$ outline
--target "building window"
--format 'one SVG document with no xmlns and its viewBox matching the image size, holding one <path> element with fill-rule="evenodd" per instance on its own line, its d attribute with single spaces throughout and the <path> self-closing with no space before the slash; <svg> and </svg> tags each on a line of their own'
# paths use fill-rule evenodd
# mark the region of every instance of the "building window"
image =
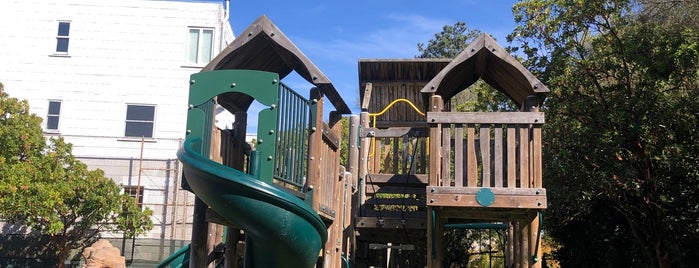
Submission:
<svg viewBox="0 0 699 268">
<path fill-rule="evenodd" d="M 144 192 L 144 188 L 143 186 L 137 187 L 139 186 L 124 186 L 124 192 L 135 199 L 137 203 L 137 204 L 141 209 L 143 206 Z"/>
<path fill-rule="evenodd" d="M 61 106 L 61 101 L 49 101 L 47 117 L 46 124 L 46 130 L 53 131 L 58 131 L 59 122 Z"/>
<path fill-rule="evenodd" d="M 188 40 L 187 53 L 187 62 L 191 64 L 199 65 L 203 65 L 209 63 L 212 57 L 213 45 L 213 36 L 214 30 L 210 28 L 189 28 Z"/>
<path fill-rule="evenodd" d="M 70 22 L 68 21 L 59 21 L 58 24 L 58 32 L 56 38 L 57 42 L 56 49 L 56 53 L 67 54 L 68 52 L 69 42 Z"/>
<path fill-rule="evenodd" d="M 127 105 L 127 111 L 125 129 L 125 137 L 153 137 L 154 122 L 155 110 L 155 106 L 149 105 Z"/>
</svg>

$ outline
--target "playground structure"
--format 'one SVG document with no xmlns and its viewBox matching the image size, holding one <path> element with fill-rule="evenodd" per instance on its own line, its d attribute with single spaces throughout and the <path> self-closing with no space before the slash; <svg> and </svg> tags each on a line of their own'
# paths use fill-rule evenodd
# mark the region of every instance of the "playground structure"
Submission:
<svg viewBox="0 0 699 268">
<path fill-rule="evenodd" d="M 191 76 L 186 141 L 177 156 L 183 164 L 183 187 L 197 195 L 191 244 L 164 260 L 159 267 L 204 267 L 215 262 L 226 267 L 386 267 L 442 267 L 445 254 L 444 230 L 450 228 L 505 229 L 505 266 L 510 267 L 541 267 L 540 234 L 541 213 L 546 207 L 546 192 L 541 183 L 541 128 L 545 119 L 538 107 L 548 89 L 490 37 L 482 34 L 455 59 L 359 60 L 361 113 L 354 116 L 328 78 L 266 17 L 262 16 L 199 73 Z M 480 78 L 512 99 L 521 111 L 496 113 L 454 112 L 448 100 Z M 293 71 L 314 86 L 306 98 L 280 82 Z M 256 120 L 247 112 L 254 101 L 264 106 L 257 116 L 257 137 L 252 147 L 244 141 L 248 119 Z M 235 114 L 233 130 L 221 131 L 214 126 L 214 110 L 218 105 Z M 333 106 L 326 123 L 322 118 L 329 103 Z M 341 139 L 343 127 L 349 130 L 349 140 Z M 341 153 L 347 155 L 347 166 L 340 166 Z M 342 126 L 342 115 L 349 115 L 349 125 Z M 341 152 L 342 143 L 347 143 L 347 152 Z"/>
</svg>

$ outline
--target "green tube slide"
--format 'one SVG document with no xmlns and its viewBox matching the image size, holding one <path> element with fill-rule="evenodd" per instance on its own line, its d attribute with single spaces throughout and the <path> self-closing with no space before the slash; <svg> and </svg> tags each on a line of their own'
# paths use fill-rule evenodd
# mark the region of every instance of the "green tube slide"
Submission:
<svg viewBox="0 0 699 268">
<path fill-rule="evenodd" d="M 245 231 L 248 243 L 246 250 L 246 263 L 254 267 L 314 267 L 323 244 L 327 241 L 326 226 L 318 215 L 310 206 L 294 195 L 276 186 L 263 182 L 248 174 L 215 162 L 203 156 L 195 150 L 200 146 L 201 138 L 196 137 L 187 139 L 176 155 L 183 164 L 184 177 L 194 193 L 213 210 Z M 171 263 L 161 263 L 161 267 L 181 267 L 173 262 L 184 261 L 185 252 L 178 252 L 182 258 L 172 257 Z"/>
</svg>

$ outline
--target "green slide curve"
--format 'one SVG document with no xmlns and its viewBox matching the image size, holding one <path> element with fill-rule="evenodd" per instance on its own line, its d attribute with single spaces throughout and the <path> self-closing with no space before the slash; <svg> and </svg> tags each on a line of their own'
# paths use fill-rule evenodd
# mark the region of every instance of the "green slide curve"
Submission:
<svg viewBox="0 0 699 268">
<path fill-rule="evenodd" d="M 246 261 L 256 267 L 314 267 L 323 244 L 327 241 L 327 231 L 325 225 L 317 213 L 306 203 L 296 196 L 276 186 L 263 182 L 248 174 L 215 162 L 201 155 L 196 149 L 202 140 L 197 137 L 186 139 L 177 155 L 183 166 L 184 177 L 194 193 L 205 203 L 219 214 L 235 224 L 239 228 L 243 229 L 251 242 L 246 249 L 246 258 L 252 258 Z M 174 267 L 187 265 L 162 262 L 161 267 Z M 172 258 L 173 261 L 189 259 L 188 258 Z"/>
</svg>

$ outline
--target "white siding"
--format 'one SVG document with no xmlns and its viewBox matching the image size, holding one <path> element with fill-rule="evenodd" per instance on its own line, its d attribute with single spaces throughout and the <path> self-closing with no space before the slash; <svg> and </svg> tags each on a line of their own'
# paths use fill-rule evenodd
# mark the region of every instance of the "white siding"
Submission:
<svg viewBox="0 0 699 268">
<path fill-rule="evenodd" d="M 49 100 L 62 100 L 58 134 L 74 145 L 73 153 L 78 157 L 98 158 L 139 159 L 141 155 L 141 139 L 124 138 L 127 104 L 147 104 L 156 106 L 155 124 L 153 137 L 143 144 L 143 159 L 173 159 L 184 135 L 186 118 L 189 74 L 198 72 L 202 66 L 188 66 L 185 62 L 188 27 L 205 27 L 214 29 L 214 57 L 222 48 L 222 44 L 230 43 L 233 35 L 229 23 L 223 20 L 223 1 L 200 2 L 131 0 L 107 1 L 81 0 L 4 0 L 0 8 L 0 80 L 5 86 L 5 91 L 13 97 L 29 100 L 32 112 L 46 119 Z M 58 21 L 70 21 L 68 56 L 55 56 Z M 117 167 L 99 166 L 110 174 L 122 174 L 112 178 L 122 184 L 126 172 Z M 147 180 L 148 188 L 166 188 L 160 177 L 154 176 Z M 150 196 L 146 193 L 147 202 L 166 203 L 161 194 Z M 148 236 L 159 237 L 161 231 L 157 226 Z M 156 213 L 159 221 L 164 216 Z"/>
</svg>

